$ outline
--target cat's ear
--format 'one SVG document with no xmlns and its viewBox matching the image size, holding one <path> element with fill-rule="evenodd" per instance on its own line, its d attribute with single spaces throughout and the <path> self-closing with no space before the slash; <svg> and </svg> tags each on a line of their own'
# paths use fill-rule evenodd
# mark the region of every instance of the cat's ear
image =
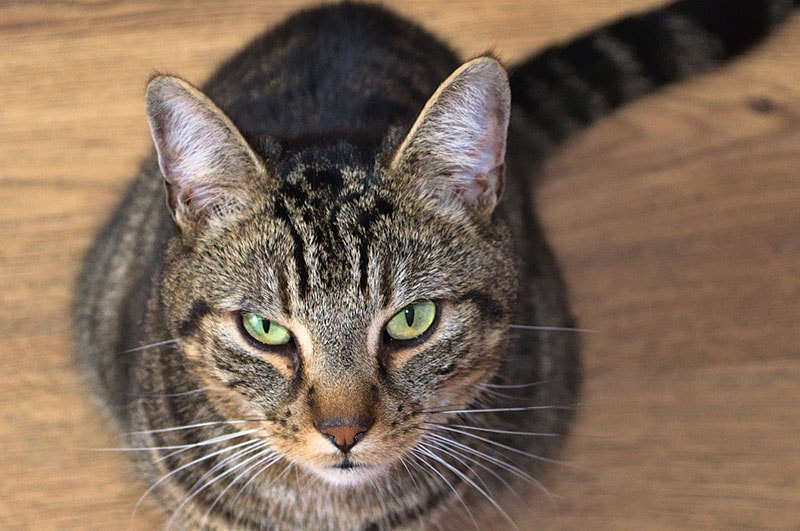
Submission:
<svg viewBox="0 0 800 531">
<path fill-rule="evenodd" d="M 159 76 L 152 79 L 147 88 L 146 103 L 151 132 L 157 150 L 159 166 L 164 177 L 169 209 L 181 229 L 192 231 L 198 228 L 224 224 L 238 215 L 246 204 L 256 176 L 264 171 L 263 164 L 231 121 L 199 90 L 179 78 L 168 76 Z"/>
<path fill-rule="evenodd" d="M 499 62 L 489 57 L 480 57 L 464 64 L 445 80 L 428 102 L 393 158 L 392 169 L 397 174 L 409 175 L 429 194 L 448 205 L 454 203 L 465 206 L 472 212 L 485 216 L 491 215 L 502 191 L 507 132 L 510 112 L 510 93 L 507 73 Z"/>
</svg>

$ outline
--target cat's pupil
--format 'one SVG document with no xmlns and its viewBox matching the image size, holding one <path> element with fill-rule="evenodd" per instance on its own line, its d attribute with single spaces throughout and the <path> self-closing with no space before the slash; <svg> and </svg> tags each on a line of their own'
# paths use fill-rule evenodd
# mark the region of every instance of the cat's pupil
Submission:
<svg viewBox="0 0 800 531">
<path fill-rule="evenodd" d="M 404 311 L 406 323 L 410 327 L 412 326 L 414 321 L 415 315 L 414 307 L 412 306 L 407 306 Z"/>
</svg>

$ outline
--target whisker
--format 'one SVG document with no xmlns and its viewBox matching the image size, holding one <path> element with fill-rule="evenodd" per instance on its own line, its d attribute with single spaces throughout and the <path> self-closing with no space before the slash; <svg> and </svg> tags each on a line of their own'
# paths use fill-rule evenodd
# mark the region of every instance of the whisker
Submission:
<svg viewBox="0 0 800 531">
<path fill-rule="evenodd" d="M 204 484 L 206 478 L 212 477 L 216 472 L 226 467 L 230 463 L 251 454 L 255 452 L 260 452 L 266 448 L 268 448 L 268 442 L 261 441 L 258 443 L 240 450 L 221 461 L 205 472 L 200 478 L 196 480 L 188 490 L 189 494 L 193 492 Z"/>
<path fill-rule="evenodd" d="M 515 396 L 490 389 L 483 389 L 482 392 L 485 395 L 494 397 L 510 401 L 529 401 L 531 397 L 529 396 Z"/>
<path fill-rule="evenodd" d="M 231 506 L 233 506 L 241 495 L 254 480 L 265 471 L 283 458 L 279 454 L 275 453 L 275 454 L 266 456 L 264 460 L 260 461 L 256 466 L 265 463 L 267 463 L 252 475 L 242 486 L 231 502 Z"/>
<path fill-rule="evenodd" d="M 554 506 L 557 507 L 552 493 L 546 488 L 544 484 L 528 473 L 511 463 L 502 458 L 496 457 L 470 446 L 441 435 L 434 433 L 428 433 L 428 437 L 434 437 L 448 445 L 459 448 L 503 469 L 518 478 L 535 487 L 545 494 Z"/>
<path fill-rule="evenodd" d="M 483 489 L 465 473 L 443 459 L 433 452 L 428 452 L 429 457 L 430 457 L 441 464 L 448 469 L 483 496 L 507 521 L 514 529 L 519 529 L 514 521 L 492 496 Z"/>
<path fill-rule="evenodd" d="M 410 469 L 408 464 L 406 461 L 406 455 L 401 455 L 399 459 L 400 462 L 408 474 L 414 486 L 415 491 L 419 491 L 419 486 L 414 475 Z"/>
<path fill-rule="evenodd" d="M 219 425 L 227 425 L 247 423 L 257 422 L 261 419 L 254 419 L 252 420 L 239 420 L 217 421 L 212 421 L 180 426 L 178 427 L 164 428 L 149 430 L 127 432 L 126 435 L 142 435 L 160 433 L 172 432 Z"/>
<path fill-rule="evenodd" d="M 144 499 L 162 483 L 174 475 L 184 470 L 201 462 L 215 457 L 229 451 L 235 450 L 244 446 L 252 445 L 258 442 L 258 439 L 252 439 L 232 446 L 226 447 L 211 453 L 204 455 L 197 459 L 191 461 L 171 471 L 160 478 L 154 483 L 144 492 L 135 505 L 130 519 L 133 520 L 137 511 Z"/>
<path fill-rule="evenodd" d="M 479 458 L 484 459 L 490 463 L 500 467 L 515 476 L 531 484 L 540 488 L 546 492 L 548 492 L 541 483 L 528 473 L 509 462 L 501 458 L 493 456 L 478 449 L 452 439 L 435 433 L 428 433 L 428 437 L 433 437 L 451 446 L 472 454 Z"/>
<path fill-rule="evenodd" d="M 477 471 L 464 460 L 466 460 L 490 472 L 500 481 L 505 483 L 501 477 L 484 465 L 473 458 L 458 453 L 457 450 L 439 442 L 428 439 L 419 443 L 421 446 L 425 446 L 430 450 L 448 456 L 465 468 L 464 474 L 474 476 L 474 480 L 480 483 L 485 491 L 488 493 L 490 489 L 486 482 Z M 455 467 L 455 463 L 450 463 Z"/>
<path fill-rule="evenodd" d="M 204 528 L 205 523 L 211 514 L 213 510 L 229 490 L 248 473 L 254 469 L 259 467 L 266 462 L 268 462 L 267 466 L 260 470 L 259 473 L 273 464 L 280 459 L 280 455 L 277 454 L 265 443 L 264 447 L 261 447 L 259 453 L 255 456 L 256 462 L 246 468 L 233 479 L 218 495 L 205 513 L 201 522 L 200 528 Z M 240 488 L 239 494 L 232 500 L 235 501 L 242 492 Z M 245 487 L 253 479 L 252 477 L 245 483 Z"/>
<path fill-rule="evenodd" d="M 441 461 L 430 449 L 426 448 L 415 447 L 411 449 L 411 453 L 419 458 L 418 462 L 426 466 L 438 476 L 442 479 L 442 480 L 450 489 L 468 514 L 476 530 L 479 530 L 480 528 L 473 514 L 453 484 L 435 467 L 424 458 L 429 457 Z"/>
<path fill-rule="evenodd" d="M 229 468 L 222 473 L 212 478 L 193 492 L 177 507 L 168 521 L 166 527 L 169 530 L 176 521 L 177 516 L 190 501 L 196 497 L 196 496 L 227 476 L 234 473 L 239 469 L 246 466 L 255 459 L 259 459 L 262 454 L 257 454 L 238 463 L 234 466 Z"/>
<path fill-rule="evenodd" d="M 442 425 L 437 425 L 438 429 L 460 434 L 464 436 L 479 440 L 489 445 L 504 449 L 540 461 L 566 466 L 570 466 L 570 464 L 565 462 L 540 456 L 496 441 L 467 432 Z"/>
<path fill-rule="evenodd" d="M 480 384 L 484 387 L 503 389 L 516 389 L 533 387 L 547 384 L 552 383 L 553 380 L 543 380 L 539 381 L 525 384 L 496 384 L 486 383 Z"/>
<path fill-rule="evenodd" d="M 583 333 L 599 333 L 599 330 L 581 328 L 546 326 L 523 325 L 509 324 L 508 328 L 521 330 L 542 331 L 566 332 Z"/>
<path fill-rule="evenodd" d="M 128 396 L 135 398 L 168 398 L 175 397 L 188 396 L 205 392 L 211 390 L 210 386 L 197 389 L 178 393 L 162 394 L 144 394 L 128 393 Z"/>
<path fill-rule="evenodd" d="M 245 424 L 249 422 L 258 422 L 258 420 L 214 420 L 216 421 L 204 422 L 199 422 L 196 424 L 186 424 L 182 426 L 177 426 L 170 428 L 159 428 L 154 430 L 130 431 L 124 435 L 149 435 L 153 433 L 165 433 L 175 431 L 192 430 L 196 428 L 206 428 L 209 426 L 216 426 L 226 424 Z"/>
<path fill-rule="evenodd" d="M 512 412 L 517 412 L 539 410 L 569 410 L 579 406 L 579 404 L 568 406 L 529 406 L 515 407 L 493 408 L 474 409 L 432 410 L 425 411 L 425 413 L 432 414 L 462 414 L 485 413 Z"/>
<path fill-rule="evenodd" d="M 528 436 L 547 437 L 559 437 L 561 434 L 546 432 L 533 432 L 510 430 L 504 430 L 459 424 L 448 424 L 449 427 L 485 432 L 500 434 Z M 429 422 L 427 423 L 438 426 L 438 424 Z"/>
<path fill-rule="evenodd" d="M 462 464 L 476 476 L 480 479 L 484 486 L 488 491 L 488 487 L 480 477 L 464 460 L 467 460 L 477 466 L 485 470 L 491 474 L 506 487 L 510 489 L 510 484 L 501 476 L 496 472 L 475 458 L 458 452 L 459 448 L 448 444 L 450 440 L 439 436 L 428 440 L 427 443 L 433 446 Z M 435 436 L 437 434 L 427 434 Z"/>
<path fill-rule="evenodd" d="M 196 443 L 179 445 L 165 446 L 139 447 L 104 448 L 93 449 L 95 451 L 119 451 L 123 452 L 134 451 L 171 450 L 195 448 L 214 444 L 228 440 L 252 434 L 257 432 L 260 430 L 253 429 L 217 437 Z"/>
<path fill-rule="evenodd" d="M 155 459 L 154 458 L 154 462 L 160 462 L 174 457 L 188 451 L 194 447 L 187 447 L 179 449 L 173 451 L 162 455 Z M 235 448 L 241 445 L 238 444 L 231 447 Z"/>
<path fill-rule="evenodd" d="M 171 339 L 142 346 L 121 351 L 119 354 L 132 353 L 143 351 L 150 349 L 171 344 L 177 344 L 179 340 L 175 339 Z"/>
</svg>

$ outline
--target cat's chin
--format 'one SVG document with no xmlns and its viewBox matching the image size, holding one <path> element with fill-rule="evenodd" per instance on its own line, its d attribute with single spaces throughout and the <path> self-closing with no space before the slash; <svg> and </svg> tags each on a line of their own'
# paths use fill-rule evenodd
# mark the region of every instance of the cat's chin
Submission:
<svg viewBox="0 0 800 531">
<path fill-rule="evenodd" d="M 306 468 L 312 472 L 314 476 L 319 477 L 327 483 L 334 486 L 351 488 L 360 486 L 373 481 L 386 474 L 386 467 L 378 465 L 367 465 L 348 461 L 344 461 L 335 465 L 323 467 L 319 466 L 310 466 Z"/>
</svg>

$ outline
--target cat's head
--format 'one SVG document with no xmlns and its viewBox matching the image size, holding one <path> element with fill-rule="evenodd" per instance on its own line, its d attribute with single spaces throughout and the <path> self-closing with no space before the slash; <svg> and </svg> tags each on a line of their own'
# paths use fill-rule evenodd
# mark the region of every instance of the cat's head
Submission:
<svg viewBox="0 0 800 531">
<path fill-rule="evenodd" d="M 168 249 L 160 295 L 166 320 L 193 377 L 206 389 L 207 405 L 229 420 L 245 420 L 278 454 L 334 484 L 356 484 L 376 477 L 406 459 L 429 428 L 471 403 L 499 365 L 517 285 L 507 232 L 493 214 L 501 191 L 510 101 L 506 72 L 494 59 L 480 58 L 461 66 L 433 95 L 406 136 L 389 134 L 382 149 L 368 153 L 346 141 L 293 149 L 263 138 L 248 143 L 232 122 L 201 92 L 175 77 L 156 77 L 148 88 L 148 113 L 166 187 L 169 207 L 180 230 Z"/>
</svg>

